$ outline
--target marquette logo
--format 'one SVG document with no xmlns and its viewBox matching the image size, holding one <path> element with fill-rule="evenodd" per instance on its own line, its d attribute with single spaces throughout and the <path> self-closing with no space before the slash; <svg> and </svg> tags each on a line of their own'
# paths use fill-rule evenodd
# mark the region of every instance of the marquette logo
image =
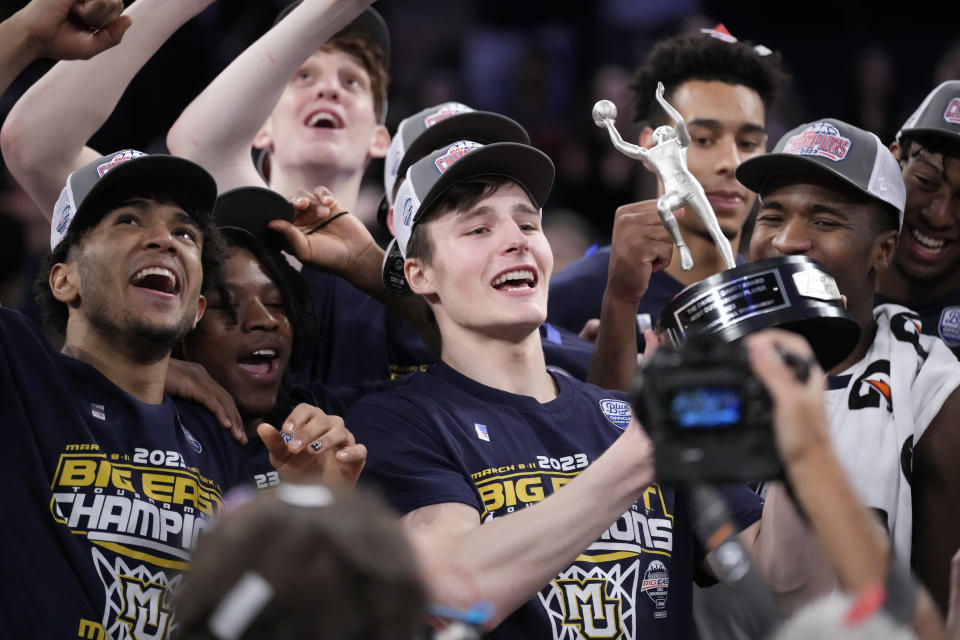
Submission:
<svg viewBox="0 0 960 640">
<path fill-rule="evenodd" d="M 222 501 L 220 487 L 193 469 L 183 468 L 161 468 L 109 460 L 103 453 L 61 454 L 52 485 L 51 512 L 55 520 L 65 525 L 75 534 L 85 536 L 94 544 L 122 555 L 162 567 L 182 570 L 188 568 L 189 550 L 200 531 L 207 527 L 209 517 L 219 510 Z"/>
<path fill-rule="evenodd" d="M 624 634 L 621 624 L 620 600 L 608 597 L 605 590 L 607 580 L 600 578 L 588 578 L 583 580 L 571 579 L 558 579 L 554 581 L 561 594 L 561 602 L 563 606 L 563 625 L 577 627 L 581 638 L 603 638 L 614 639 L 621 638 Z"/>
</svg>

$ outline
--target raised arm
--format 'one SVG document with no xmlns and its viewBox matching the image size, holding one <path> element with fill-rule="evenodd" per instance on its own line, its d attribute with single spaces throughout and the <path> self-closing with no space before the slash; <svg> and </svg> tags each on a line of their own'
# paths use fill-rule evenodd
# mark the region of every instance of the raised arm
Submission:
<svg viewBox="0 0 960 640">
<path fill-rule="evenodd" d="M 107 120 L 134 76 L 174 31 L 209 5 L 213 0 L 138 0 L 118 19 L 127 24 L 133 23 L 120 45 L 91 60 L 59 62 L 28 90 L 15 105 L 4 123 L 0 140 L 7 166 L 48 220 L 68 174 L 76 168 L 98 157 L 99 153 L 85 146 L 87 141 Z"/>
<path fill-rule="evenodd" d="M 644 201 L 619 207 L 615 215 L 607 282 L 601 309 L 600 323 L 587 381 L 603 388 L 629 390 L 635 378 L 637 367 L 637 306 L 646 291 L 653 273 L 666 267 L 672 258 L 673 241 L 659 218 L 655 201 Z"/>
<path fill-rule="evenodd" d="M 41 58 L 70 59 L 83 59 L 91 57 L 117 44 L 130 24 L 129 19 L 118 17 L 123 8 L 122 0 L 95 0 L 82 4 L 74 0 L 34 0 L 0 24 L 0 96 L 32 61 Z"/>
<path fill-rule="evenodd" d="M 656 99 L 669 116 L 674 120 L 679 142 L 683 147 L 687 147 L 691 140 L 690 136 L 685 126 L 685 122 L 682 116 L 673 106 L 668 103 L 664 97 L 664 87 L 662 83 L 658 82 L 658 86 L 656 92 Z"/>
<path fill-rule="evenodd" d="M 221 191 L 243 186 L 266 186 L 256 169 L 250 151 L 255 137 L 270 115 L 290 78 L 311 54 L 356 17 L 370 4 L 370 0 L 305 0 L 286 17 L 237 57 L 184 111 L 168 133 L 167 144 L 172 153 L 188 158 L 205 167 L 215 178 Z"/>
<path fill-rule="evenodd" d="M 476 510 L 464 504 L 448 502 L 419 508 L 407 514 L 401 521 L 417 552 L 435 602 L 452 606 L 462 606 L 475 599 L 485 599 L 493 604 L 496 613 L 488 625 L 492 628 L 534 595 L 590 545 L 620 516 L 627 511 L 652 478 L 651 444 L 635 420 L 608 450 L 561 490 L 532 506 L 481 524 Z M 453 568 L 471 592 L 459 593 L 441 578 Z"/>
</svg>

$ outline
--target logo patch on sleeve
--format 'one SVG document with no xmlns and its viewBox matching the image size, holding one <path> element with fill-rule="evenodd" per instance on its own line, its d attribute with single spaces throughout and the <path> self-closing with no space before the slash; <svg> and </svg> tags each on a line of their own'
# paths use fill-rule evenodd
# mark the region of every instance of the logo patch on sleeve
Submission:
<svg viewBox="0 0 960 640">
<path fill-rule="evenodd" d="M 477 437 L 481 440 L 485 441 L 490 442 L 490 438 L 487 426 L 479 423 L 475 423 L 474 426 L 476 431 Z"/>
<path fill-rule="evenodd" d="M 943 340 L 948 346 L 953 347 L 960 345 L 960 306 L 950 306 L 943 309 L 939 320 L 938 333 Z"/>
<path fill-rule="evenodd" d="M 626 429 L 630 421 L 632 415 L 632 411 L 629 403 L 625 401 L 614 399 L 604 399 L 599 402 L 602 411 L 606 418 L 617 427 L 622 430 Z"/>
</svg>

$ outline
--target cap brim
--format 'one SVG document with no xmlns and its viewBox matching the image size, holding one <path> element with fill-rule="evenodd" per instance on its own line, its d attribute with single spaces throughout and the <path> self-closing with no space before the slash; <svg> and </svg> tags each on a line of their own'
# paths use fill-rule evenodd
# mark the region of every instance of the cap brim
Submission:
<svg viewBox="0 0 960 640">
<path fill-rule="evenodd" d="M 874 199 L 879 199 L 876 195 L 869 192 L 840 172 L 807 156 L 779 153 L 769 153 L 746 160 L 737 167 L 735 174 L 738 181 L 752 191 L 760 194 L 768 181 L 781 174 L 796 172 L 814 172 L 833 177 L 854 189 Z"/>
<path fill-rule="evenodd" d="M 463 181 L 484 176 L 499 176 L 515 181 L 523 187 L 537 208 L 542 208 L 551 190 L 555 172 L 554 164 L 546 154 L 532 146 L 510 142 L 501 142 L 483 146 L 461 158 L 451 165 L 423 197 L 414 219 L 415 223 L 440 195 L 449 188 Z"/>
<path fill-rule="evenodd" d="M 409 286 L 405 278 L 404 267 L 405 259 L 400 251 L 397 239 L 393 238 L 387 247 L 382 265 L 382 281 L 387 290 L 392 294 L 397 295 L 404 295 L 410 292 Z"/>
<path fill-rule="evenodd" d="M 186 159 L 170 155 L 150 155 L 129 160 L 110 169 L 89 191 L 76 213 L 75 218 L 80 219 L 89 211 L 118 205 L 124 200 L 141 194 L 156 198 L 167 199 L 181 207 L 201 225 L 208 223 L 209 217 L 198 217 L 198 214 L 209 215 L 216 201 L 217 187 L 214 178 L 199 165 Z"/>
<path fill-rule="evenodd" d="M 222 228 L 230 227 L 244 231 L 256 239 L 274 248 L 285 248 L 286 244 L 281 234 L 268 227 L 270 221 L 279 219 L 293 222 L 294 210 L 291 204 L 281 195 L 269 189 L 257 187 L 240 187 L 221 194 L 217 199 L 214 209 L 214 219 L 217 225 Z"/>
<path fill-rule="evenodd" d="M 398 166 L 397 176 L 403 176 L 410 165 L 442 146 L 466 139 L 486 145 L 501 142 L 513 142 L 527 145 L 531 142 L 525 129 L 513 119 L 493 112 L 481 111 L 470 111 L 451 116 L 427 128 L 416 138 L 410 144 Z"/>
</svg>

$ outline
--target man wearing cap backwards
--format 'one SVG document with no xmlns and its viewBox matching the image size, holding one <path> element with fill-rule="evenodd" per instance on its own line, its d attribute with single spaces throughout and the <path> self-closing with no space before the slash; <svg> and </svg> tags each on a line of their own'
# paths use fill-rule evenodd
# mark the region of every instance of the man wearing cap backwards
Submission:
<svg viewBox="0 0 960 640">
<path fill-rule="evenodd" d="M 896 302 L 912 308 L 920 315 L 924 333 L 939 335 L 956 354 L 960 355 L 960 80 L 943 82 L 931 92 L 901 128 L 891 148 L 900 163 L 907 193 L 902 233 L 892 267 L 879 276 L 877 302 Z"/>
<path fill-rule="evenodd" d="M 491 600 L 495 608 L 493 637 L 647 637 L 688 637 L 690 632 L 690 588 L 696 555 L 685 496 L 652 484 L 651 444 L 631 414 L 625 393 L 605 390 L 547 370 L 537 329 L 543 321 L 553 257 L 540 225 L 540 210 L 553 180 L 553 165 L 542 152 L 521 144 L 461 141 L 413 163 L 397 193 L 393 215 L 403 273 L 385 272 L 387 278 L 401 275 L 430 306 L 441 334 L 441 362 L 403 379 L 390 391 L 360 399 L 344 418 L 352 431 L 371 444 L 366 479 L 376 483 L 399 513 L 427 568 L 462 572 L 462 585 L 433 585 L 441 602 L 463 606 L 478 598 Z M 780 559 L 775 525 L 758 527 L 762 501 L 747 489 L 730 488 L 724 494 L 746 539 L 766 569 Z"/>
<path fill-rule="evenodd" d="M 915 568 L 940 605 L 945 608 L 951 556 L 960 544 L 960 502 L 950 487 L 960 486 L 956 462 L 960 455 L 960 430 L 956 429 L 960 408 L 960 365 L 941 340 L 921 333 L 919 318 L 914 311 L 891 303 L 873 307 L 873 290 L 878 277 L 894 260 L 906 194 L 896 161 L 875 135 L 837 120 L 828 119 L 799 126 L 785 135 L 772 153 L 743 162 L 736 178 L 760 194 L 761 204 L 750 245 L 751 260 L 787 255 L 802 255 L 819 260 L 832 275 L 861 329 L 861 338 L 851 354 L 831 372 L 828 406 L 832 440 L 863 501 L 878 513 L 901 557 L 912 557 Z"/>
<path fill-rule="evenodd" d="M 175 404 L 163 390 L 172 345 L 193 327 L 204 311 L 201 280 L 217 266 L 219 241 L 210 217 L 217 189 L 212 177 L 199 166 L 183 159 L 124 150 L 98 159 L 70 174 L 56 207 L 51 232 L 51 252 L 42 269 L 38 292 L 47 318 L 66 335 L 63 353 L 54 353 L 33 324 L 14 311 L 0 309 L 0 413 L 4 450 L 14 463 L 4 475 L 6 511 L 2 566 L 22 580 L 0 600 L 4 636 L 46 638 L 84 636 L 119 638 L 149 633 L 166 638 L 173 625 L 168 589 L 175 588 L 188 563 L 193 542 L 219 508 L 225 489 L 244 481 L 240 452 L 205 410 L 189 403 Z M 290 416 L 290 443 L 268 424 L 258 430 L 283 477 L 339 475 L 338 463 L 324 453 L 347 440 L 344 426 L 302 408 Z M 319 452 L 309 445 L 319 440 L 331 445 Z"/>
</svg>

